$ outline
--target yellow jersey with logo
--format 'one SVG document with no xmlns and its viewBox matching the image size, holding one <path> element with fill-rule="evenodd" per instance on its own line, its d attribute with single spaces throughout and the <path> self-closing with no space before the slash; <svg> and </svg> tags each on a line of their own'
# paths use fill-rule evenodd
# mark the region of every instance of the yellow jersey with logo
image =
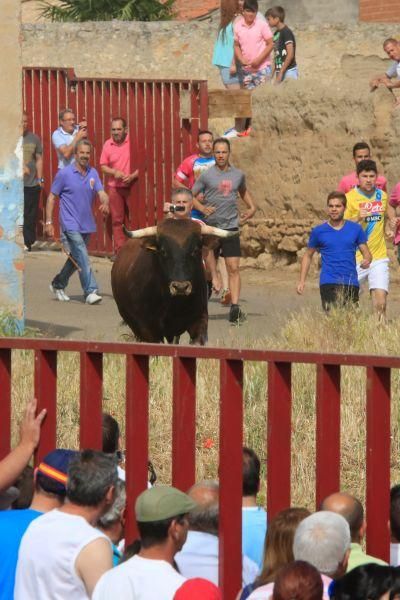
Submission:
<svg viewBox="0 0 400 600">
<path fill-rule="evenodd" d="M 368 212 L 367 216 L 359 222 L 367 236 L 368 247 L 374 260 L 387 258 L 387 251 L 384 232 L 385 215 L 387 208 L 387 194 L 383 191 L 376 188 L 374 193 L 369 196 L 365 195 L 357 186 L 346 194 L 347 202 L 344 218 L 352 220 L 358 218 L 360 209 L 365 208 Z M 359 250 L 356 254 L 356 263 L 362 262 L 362 256 Z"/>
</svg>

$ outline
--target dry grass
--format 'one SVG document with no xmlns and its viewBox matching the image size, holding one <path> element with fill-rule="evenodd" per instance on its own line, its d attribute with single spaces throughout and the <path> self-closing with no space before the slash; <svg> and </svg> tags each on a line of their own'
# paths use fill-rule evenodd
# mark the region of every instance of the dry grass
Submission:
<svg viewBox="0 0 400 600">
<path fill-rule="evenodd" d="M 373 317 L 357 312 L 336 312 L 328 318 L 321 313 L 305 311 L 291 317 L 277 338 L 254 340 L 251 346 L 260 348 L 397 355 L 400 336 L 400 324 L 379 325 Z M 292 485 L 293 503 L 313 507 L 315 480 L 314 470 L 315 458 L 315 368 L 311 365 L 295 365 L 293 369 L 293 390 Z M 347 367 L 342 369 L 342 487 L 363 499 L 365 478 L 365 369 Z M 197 378 L 197 478 L 217 476 L 219 423 L 218 413 L 219 385 L 219 371 L 217 361 L 199 359 Z M 172 364 L 169 358 L 152 358 L 150 369 L 150 454 L 161 481 L 170 481 Z M 266 463 L 266 364 L 247 363 L 244 370 L 245 428 L 245 443 L 256 450 L 262 459 L 265 473 Z M 59 357 L 58 377 L 58 445 L 77 447 L 78 437 L 79 362 L 77 354 L 66 353 Z M 104 409 L 112 413 L 124 427 L 125 366 L 123 356 L 107 355 L 104 360 Z M 31 395 L 33 387 L 33 353 L 20 351 L 13 354 L 13 414 L 15 423 L 27 398 Z M 396 370 L 392 376 L 392 481 L 400 481 L 398 416 L 399 374 Z"/>
</svg>

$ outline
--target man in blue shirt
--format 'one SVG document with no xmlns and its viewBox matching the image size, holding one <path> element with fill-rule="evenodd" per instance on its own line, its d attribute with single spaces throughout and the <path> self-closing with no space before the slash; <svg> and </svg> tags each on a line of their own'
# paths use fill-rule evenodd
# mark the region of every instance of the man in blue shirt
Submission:
<svg viewBox="0 0 400 600">
<path fill-rule="evenodd" d="M 45 456 L 36 470 L 34 483 L 35 489 L 31 505 L 26 509 L 0 511 L 0 534 L 2 541 L 0 548 L 0 600 L 12 600 L 14 596 L 15 575 L 19 548 L 23 535 L 32 521 L 44 513 L 62 506 L 66 493 L 67 471 L 71 458 L 78 453 L 72 450 L 56 449 Z"/>
<path fill-rule="evenodd" d="M 257 504 L 257 496 L 259 492 L 260 484 L 260 460 L 255 452 L 251 448 L 243 447 L 243 476 L 242 519 L 242 553 L 258 564 L 260 570 L 262 569 L 265 539 L 267 528 L 267 514 L 264 508 Z"/>
<path fill-rule="evenodd" d="M 45 231 L 48 236 L 54 237 L 54 228 L 52 218 L 56 196 L 60 198 L 60 227 L 67 240 L 71 253 L 61 271 L 53 280 L 49 287 L 59 301 L 68 301 L 69 297 L 64 293 L 71 276 L 77 269 L 87 305 L 98 304 L 102 299 L 98 293 L 98 286 L 91 268 L 87 249 L 91 233 L 96 232 L 96 224 L 93 216 L 92 207 L 97 194 L 100 200 L 99 211 L 106 217 L 109 213 L 109 204 L 108 197 L 104 190 L 97 171 L 89 165 L 91 150 L 91 143 L 87 140 L 79 140 L 75 147 L 75 159 L 74 163 L 58 171 L 52 185 L 46 207 L 46 224 Z"/>
<path fill-rule="evenodd" d="M 359 286 L 356 268 L 355 254 L 358 248 L 361 252 L 363 260 L 360 264 L 360 268 L 368 268 L 372 260 L 372 256 L 368 248 L 366 235 L 360 224 L 343 219 L 346 206 L 346 196 L 340 192 L 331 192 L 327 199 L 327 205 L 328 221 L 312 229 L 307 248 L 302 260 L 300 278 L 297 288 L 297 294 L 303 294 L 307 275 L 311 264 L 312 258 L 316 250 L 320 252 L 322 260 L 322 264 L 320 276 L 320 292 L 323 309 L 328 310 L 334 304 L 344 305 L 350 302 L 358 302 L 359 294 Z"/>
</svg>

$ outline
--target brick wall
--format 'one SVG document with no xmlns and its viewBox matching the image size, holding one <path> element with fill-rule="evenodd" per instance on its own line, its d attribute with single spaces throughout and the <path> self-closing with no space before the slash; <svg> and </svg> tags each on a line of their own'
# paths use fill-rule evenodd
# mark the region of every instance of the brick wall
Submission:
<svg viewBox="0 0 400 600">
<path fill-rule="evenodd" d="M 174 11 L 178 20 L 189 20 L 198 18 L 203 16 L 216 9 L 220 7 L 220 0 L 175 0 L 174 7 Z"/>
<path fill-rule="evenodd" d="M 379 22 L 388 22 L 400 23 L 400 0 L 360 0 L 359 7 L 359 17 L 360 21 Z"/>
</svg>

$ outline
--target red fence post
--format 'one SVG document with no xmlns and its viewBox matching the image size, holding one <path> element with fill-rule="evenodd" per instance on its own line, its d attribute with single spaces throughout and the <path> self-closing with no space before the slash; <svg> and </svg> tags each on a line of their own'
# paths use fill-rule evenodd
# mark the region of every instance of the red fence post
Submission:
<svg viewBox="0 0 400 600">
<path fill-rule="evenodd" d="M 128 467 L 126 474 L 126 489 L 127 493 L 126 516 L 125 537 L 128 544 L 132 542 L 138 534 L 135 521 L 134 504 L 137 496 L 147 488 L 148 472 L 148 412 L 149 390 L 149 356 L 127 355 L 126 360 L 126 463 Z"/>
<path fill-rule="evenodd" d="M 318 364 L 317 369 L 316 425 L 316 506 L 317 510 L 323 499 L 332 493 L 340 491 L 340 366 L 336 365 Z"/>
<path fill-rule="evenodd" d="M 203 80 L 200 84 L 200 93 L 199 97 L 200 111 L 200 129 L 208 129 L 208 82 Z"/>
<path fill-rule="evenodd" d="M 90 448 L 100 450 L 102 449 L 102 409 L 103 357 L 102 353 L 98 352 L 80 352 L 80 448 L 85 449 Z"/>
<path fill-rule="evenodd" d="M 0 460 L 6 456 L 9 453 L 11 445 L 11 350 L 2 348 L 0 351 L 0 421 L 1 425 L 0 442 Z"/>
<path fill-rule="evenodd" d="M 57 425 L 57 351 L 35 350 L 34 387 L 34 394 L 38 401 L 37 411 L 39 412 L 45 407 L 47 411 L 46 417 L 42 425 L 39 445 L 35 453 L 35 463 L 40 462 L 44 455 L 53 450 L 57 447 L 56 435 Z"/>
<path fill-rule="evenodd" d="M 239 360 L 222 359 L 220 363 L 220 440 L 219 473 L 220 490 L 219 499 L 220 514 L 219 531 L 219 582 L 224 600 L 233 600 L 242 586 L 242 545 L 241 541 L 242 521 L 242 471 L 243 423 L 243 362 Z"/>
<path fill-rule="evenodd" d="M 195 482 L 195 454 L 196 432 L 196 359 L 189 358 L 173 357 L 173 428 L 172 451 L 172 481 L 174 486 L 184 491 L 188 490 Z"/>
<path fill-rule="evenodd" d="M 366 465 L 367 471 L 366 484 L 366 516 L 368 524 L 367 537 L 367 553 L 389 562 L 390 537 L 388 529 L 390 494 L 390 368 L 372 367 L 367 367 L 367 432 Z"/>
<path fill-rule="evenodd" d="M 291 363 L 279 362 L 271 362 L 268 366 L 268 409 L 267 440 L 267 506 L 270 519 L 282 509 L 290 507 L 291 493 Z"/>
</svg>

